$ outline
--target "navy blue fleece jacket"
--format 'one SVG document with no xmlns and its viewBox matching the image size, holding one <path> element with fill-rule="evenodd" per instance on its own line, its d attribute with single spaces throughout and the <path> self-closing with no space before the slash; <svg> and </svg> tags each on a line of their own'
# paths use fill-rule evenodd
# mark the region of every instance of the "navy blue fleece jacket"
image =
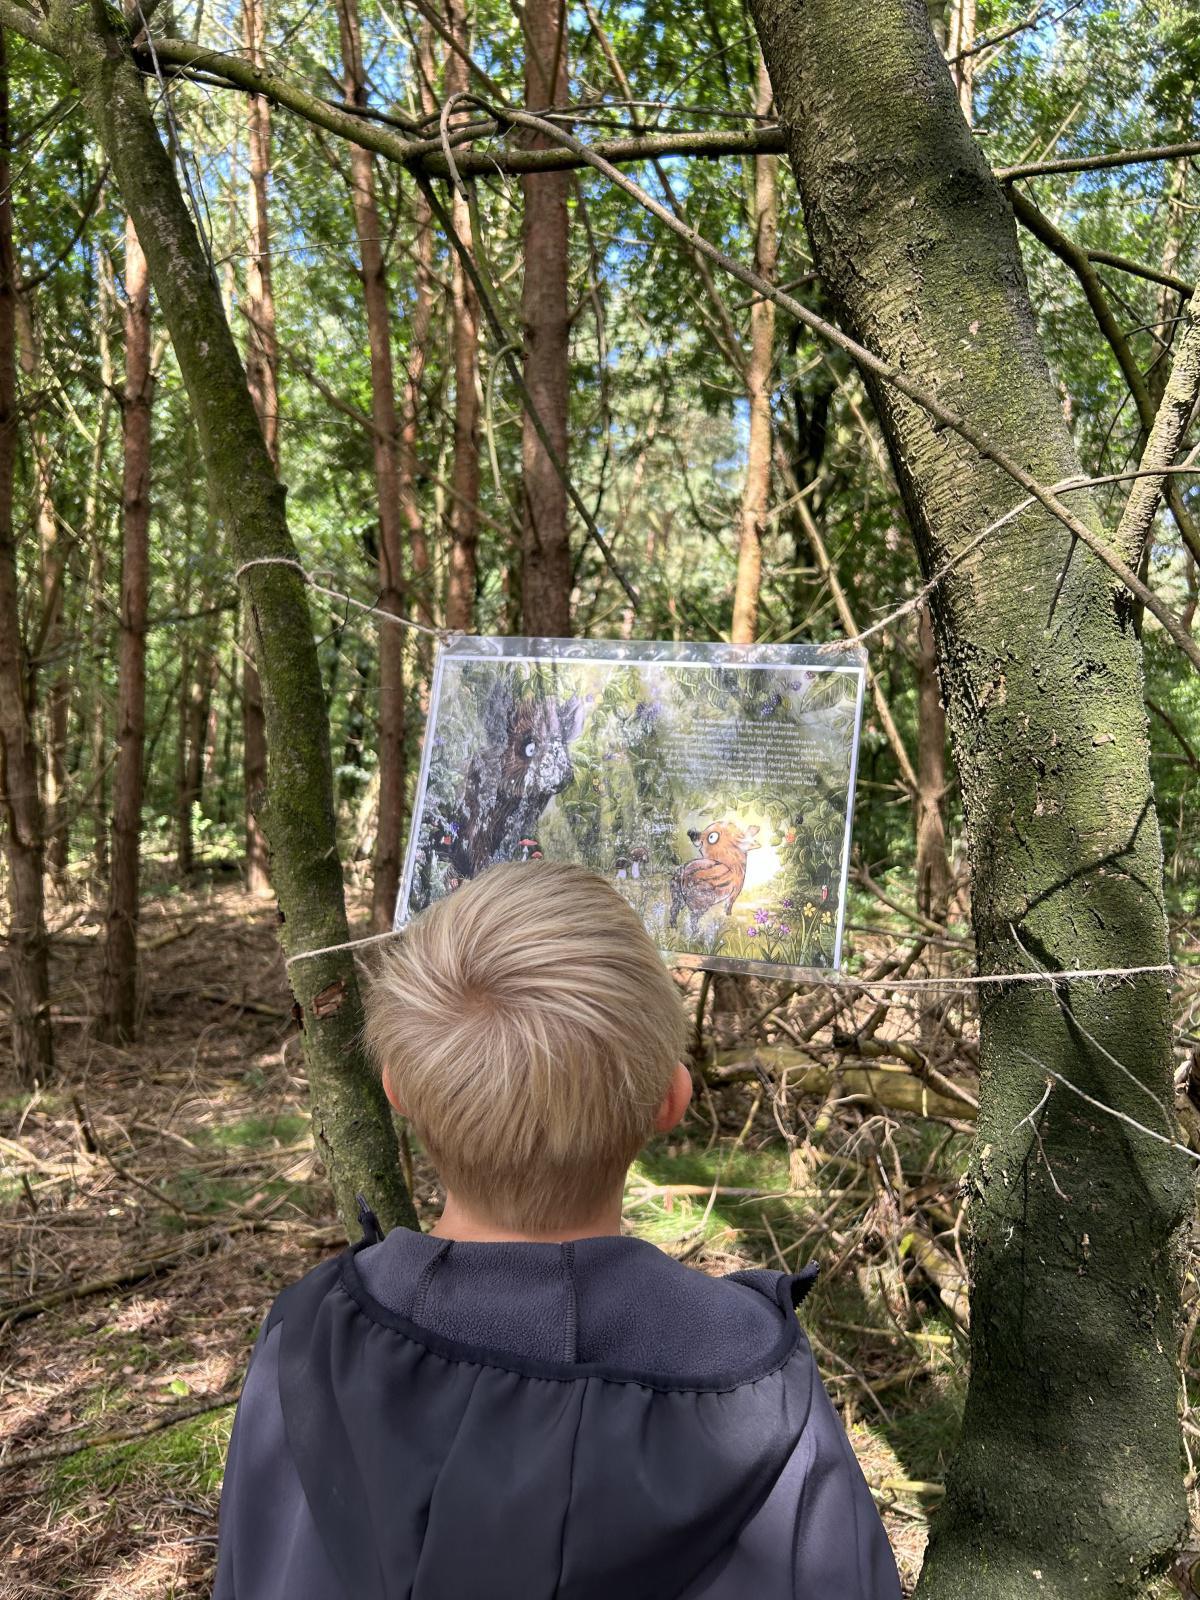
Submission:
<svg viewBox="0 0 1200 1600">
<path fill-rule="evenodd" d="M 810 1279 L 760 1271 L 712 1280 L 638 1240 L 605 1236 L 563 1244 L 460 1244 L 399 1230 L 328 1261 L 280 1297 L 256 1345 L 234 1427 L 223 1492 L 216 1600 L 702 1600 L 900 1600 L 895 1566 L 877 1511 L 819 1377 L 793 1308 Z"/>
</svg>

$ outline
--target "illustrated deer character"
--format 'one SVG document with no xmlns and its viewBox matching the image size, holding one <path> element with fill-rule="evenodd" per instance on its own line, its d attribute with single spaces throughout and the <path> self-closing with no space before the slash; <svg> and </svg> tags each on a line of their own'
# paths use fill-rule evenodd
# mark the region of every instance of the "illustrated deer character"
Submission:
<svg viewBox="0 0 1200 1600">
<path fill-rule="evenodd" d="M 490 864 L 542 854 L 536 840 L 538 822 L 550 799 L 573 783 L 574 773 L 568 748 L 582 730 L 586 707 L 576 696 L 562 703 L 551 697 L 514 698 L 508 686 L 498 683 L 489 696 L 483 712 L 489 743 L 472 758 L 464 779 L 461 808 L 442 848 L 456 874 L 470 879 Z"/>
<path fill-rule="evenodd" d="M 726 916 L 730 915 L 744 885 L 748 851 L 759 847 L 757 824 L 744 830 L 738 823 L 727 821 L 709 824 L 704 830 L 688 830 L 688 837 L 699 850 L 699 857 L 684 864 L 675 872 L 671 882 L 670 927 L 676 928 L 679 914 L 686 906 L 695 921 L 711 908 L 723 902 Z"/>
</svg>

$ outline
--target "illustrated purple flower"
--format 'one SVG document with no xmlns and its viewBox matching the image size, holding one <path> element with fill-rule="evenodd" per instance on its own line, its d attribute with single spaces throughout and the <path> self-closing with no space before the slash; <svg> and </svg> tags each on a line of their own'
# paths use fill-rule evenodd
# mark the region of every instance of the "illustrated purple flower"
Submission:
<svg viewBox="0 0 1200 1600">
<path fill-rule="evenodd" d="M 780 923 L 778 930 L 780 936 L 785 937 L 789 936 L 791 932 L 790 924 Z"/>
<path fill-rule="evenodd" d="M 754 913 L 754 921 L 760 927 L 765 926 L 769 921 L 769 914 L 767 910 L 760 908 Z"/>
<path fill-rule="evenodd" d="M 781 908 L 789 910 L 793 908 L 794 902 L 791 897 L 787 897 L 781 900 Z"/>
<path fill-rule="evenodd" d="M 757 936 L 759 929 L 755 926 L 750 926 L 747 931 L 749 937 L 753 938 Z"/>
</svg>

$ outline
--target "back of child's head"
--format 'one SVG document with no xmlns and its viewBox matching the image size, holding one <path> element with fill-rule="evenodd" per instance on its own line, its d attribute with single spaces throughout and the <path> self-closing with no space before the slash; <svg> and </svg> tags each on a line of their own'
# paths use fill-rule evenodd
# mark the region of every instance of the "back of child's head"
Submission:
<svg viewBox="0 0 1200 1600">
<path fill-rule="evenodd" d="M 367 988 L 367 1036 L 396 1103 L 406 1111 L 447 1189 L 498 1224 L 535 1232 L 573 1226 L 594 1216 L 650 1134 L 685 1043 L 686 1028 L 679 991 L 637 915 L 611 884 L 578 866 L 540 861 L 496 866 L 424 911 L 384 955 Z"/>
</svg>

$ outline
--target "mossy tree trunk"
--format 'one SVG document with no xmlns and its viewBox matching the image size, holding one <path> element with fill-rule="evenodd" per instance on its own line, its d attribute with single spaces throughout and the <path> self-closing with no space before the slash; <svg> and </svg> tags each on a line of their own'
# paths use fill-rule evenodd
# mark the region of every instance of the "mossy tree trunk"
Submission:
<svg viewBox="0 0 1200 1600">
<path fill-rule="evenodd" d="M 1115 983 L 1014 984 L 986 990 L 982 1004 L 981 1109 L 969 1180 L 972 1235 L 972 1374 L 963 1428 L 920 1586 L 921 1600 L 1059 1600 L 1126 1595 L 1167 1560 L 1184 1527 L 1176 1358 L 1180 1287 L 1179 1232 L 1189 1206 L 1188 1168 L 1182 1156 L 1086 1104 L 1043 1068 L 1163 1134 L 1172 1132 L 1169 992 L 1162 974 Z M 1118 968 L 1167 962 L 1160 845 L 1149 776 L 1140 655 L 1128 605 L 1099 561 L 1077 548 L 1056 606 L 1051 605 L 1069 547 L 1064 529 L 1038 507 L 1009 523 L 935 590 L 934 607 L 949 718 L 966 810 L 980 970 Z M 921 0 L 752 0 L 818 267 L 845 328 L 1005 446 L 1048 484 L 1081 472 L 1038 339 L 1008 201 L 971 134 Z M 1005 476 L 892 389 L 870 381 L 925 570 L 931 572 L 1022 497 Z M 1098 528 L 1097 506 L 1076 495 L 1072 507 Z"/>
<path fill-rule="evenodd" d="M 285 491 L 273 469 L 214 279 L 153 118 L 128 43 L 113 12 L 81 0 L 55 0 L 43 37 L 66 62 L 146 252 L 152 280 L 193 409 L 212 497 L 235 563 L 297 558 L 285 515 Z M 283 917 L 282 940 L 289 955 L 342 942 L 348 938 L 343 886 L 336 845 L 328 724 L 305 586 L 296 570 L 266 564 L 244 570 L 239 579 L 261 675 L 268 748 L 266 788 L 261 820 L 273 854 L 273 876 Z M 288 970 L 302 1020 L 317 1145 L 328 1168 L 341 1218 L 353 1230 L 355 1192 L 364 1193 L 386 1227 L 416 1222 L 402 1178 L 395 1136 L 382 1087 L 363 1054 L 361 1001 L 351 956 L 343 951 L 296 963 Z"/>
</svg>

